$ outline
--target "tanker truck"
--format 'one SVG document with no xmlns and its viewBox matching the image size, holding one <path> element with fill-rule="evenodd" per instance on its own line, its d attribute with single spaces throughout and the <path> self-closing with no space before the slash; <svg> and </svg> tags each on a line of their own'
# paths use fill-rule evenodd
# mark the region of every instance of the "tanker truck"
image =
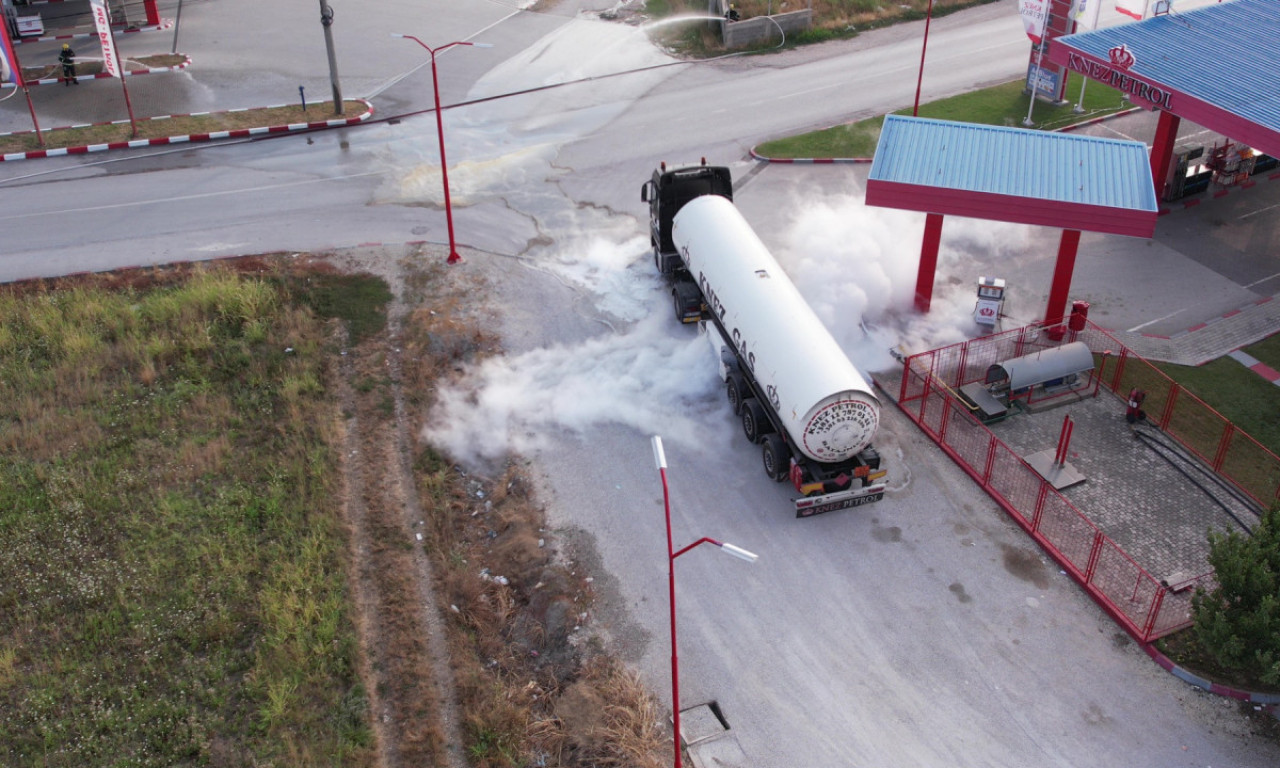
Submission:
<svg viewBox="0 0 1280 768">
<path fill-rule="evenodd" d="M 881 405 L 870 383 L 854 366 L 732 202 L 729 169 L 707 165 L 703 163 L 668 169 L 664 163 L 642 187 L 641 199 L 650 205 L 651 238 L 657 270 L 668 278 L 676 317 L 683 323 L 701 322 L 718 354 L 726 395 L 748 439 L 761 446 L 765 474 L 775 481 L 789 480 L 800 495 L 794 500 L 797 518 L 875 502 L 884 497 L 886 470 L 871 443 L 878 426 Z"/>
</svg>

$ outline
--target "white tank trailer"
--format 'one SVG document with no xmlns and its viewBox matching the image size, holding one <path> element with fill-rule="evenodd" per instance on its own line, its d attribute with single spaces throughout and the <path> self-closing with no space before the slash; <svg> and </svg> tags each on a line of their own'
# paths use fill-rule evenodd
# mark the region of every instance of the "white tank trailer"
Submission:
<svg viewBox="0 0 1280 768">
<path fill-rule="evenodd" d="M 709 337 L 719 351 L 726 392 L 748 438 L 761 445 L 766 473 L 777 481 L 789 479 L 802 496 L 796 500 L 797 516 L 807 516 L 873 502 L 883 497 L 885 471 L 871 442 L 879 425 L 880 403 L 870 383 L 854 366 L 729 198 L 716 192 L 686 197 L 675 212 L 652 205 L 665 173 L 702 184 L 687 166 L 669 171 L 661 169 L 641 197 L 651 203 L 651 216 L 671 222 L 654 221 L 655 263 L 670 279 L 677 318 L 687 323 L 692 315 L 710 325 Z M 661 247 L 664 226 L 668 228 L 672 254 Z M 709 168 L 710 172 L 727 174 L 727 169 Z"/>
</svg>

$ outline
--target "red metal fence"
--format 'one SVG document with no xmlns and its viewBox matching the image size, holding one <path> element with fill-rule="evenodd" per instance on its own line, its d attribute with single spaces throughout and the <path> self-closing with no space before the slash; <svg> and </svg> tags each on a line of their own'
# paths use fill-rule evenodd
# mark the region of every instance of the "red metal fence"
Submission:
<svg viewBox="0 0 1280 768">
<path fill-rule="evenodd" d="M 1086 322 L 1082 331 L 1068 331 L 1065 326 L 1023 328 L 911 356 L 906 360 L 898 405 L 968 473 L 1132 635 L 1144 643 L 1190 625 L 1192 587 L 1211 584 L 1212 574 L 1204 574 L 1187 583 L 1167 586 L 1142 568 L 1096 525 L 989 430 L 954 393 L 966 383 L 984 380 L 989 365 L 1070 342 L 1083 341 L 1093 353 L 1101 386 L 1120 395 L 1138 387 L 1148 392 L 1144 407 L 1151 421 L 1264 507 L 1280 497 L 1280 459 L 1101 329 Z"/>
</svg>

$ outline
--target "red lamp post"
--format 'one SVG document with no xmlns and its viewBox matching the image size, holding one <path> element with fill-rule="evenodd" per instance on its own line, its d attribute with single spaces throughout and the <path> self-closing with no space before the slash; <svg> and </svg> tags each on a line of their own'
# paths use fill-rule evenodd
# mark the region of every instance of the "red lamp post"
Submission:
<svg viewBox="0 0 1280 768">
<path fill-rule="evenodd" d="M 679 550 L 674 550 L 671 521 L 668 484 L 666 474 L 666 461 L 661 438 L 653 435 L 652 440 L 655 462 L 659 471 L 663 487 L 669 567 L 669 593 L 671 640 L 672 695 L 674 738 L 674 768 L 682 768 L 682 762 L 676 621 L 675 559 L 702 544 L 707 543 L 717 546 L 725 553 L 749 562 L 756 562 L 758 555 L 731 544 L 706 537 L 701 538 Z"/>
<path fill-rule="evenodd" d="M 457 252 L 451 210 L 451 203 L 447 172 L 442 116 L 439 93 L 436 64 L 436 54 L 455 46 L 467 46 L 483 48 L 493 47 L 489 44 L 458 41 L 433 48 L 427 45 L 415 36 L 393 33 L 392 37 L 409 39 L 417 43 L 430 53 L 435 107 L 442 174 L 446 216 L 449 237 L 450 253 L 446 263 L 453 264 L 460 262 L 461 258 Z"/>
<path fill-rule="evenodd" d="M 933 4 L 933 0 L 929 0 L 926 17 L 922 48 L 921 61 L 919 71 L 913 111 L 913 116 L 918 116 L 918 111 L 920 99 L 924 64 L 927 47 L 928 36 L 932 13 Z"/>
</svg>

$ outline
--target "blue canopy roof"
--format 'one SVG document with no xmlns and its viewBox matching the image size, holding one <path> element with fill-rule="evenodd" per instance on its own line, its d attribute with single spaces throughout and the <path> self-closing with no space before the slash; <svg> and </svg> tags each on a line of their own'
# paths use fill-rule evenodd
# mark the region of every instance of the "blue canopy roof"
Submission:
<svg viewBox="0 0 1280 768">
<path fill-rule="evenodd" d="M 1146 145 L 1141 142 L 892 115 L 885 119 L 867 185 L 866 202 L 871 205 L 1087 231 L 1148 237 L 1153 233 L 1158 211 Z"/>
<path fill-rule="evenodd" d="M 1185 12 L 1176 11 L 1140 21 L 1061 37 L 1050 43 L 1048 60 L 1122 90 L 1143 106 L 1165 110 L 1275 156 L 1280 156 L 1280 5 L 1275 0 L 1231 0 Z"/>
</svg>

